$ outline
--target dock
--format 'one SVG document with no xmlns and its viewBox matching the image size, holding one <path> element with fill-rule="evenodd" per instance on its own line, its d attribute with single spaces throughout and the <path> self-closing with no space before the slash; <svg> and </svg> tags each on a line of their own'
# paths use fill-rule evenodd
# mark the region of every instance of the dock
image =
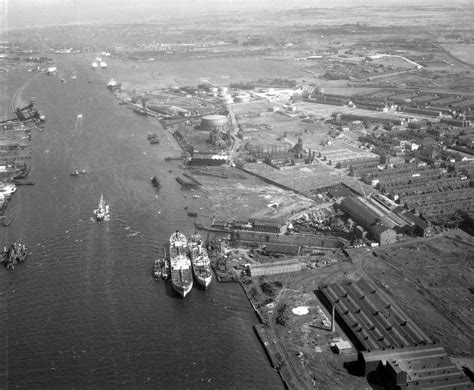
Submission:
<svg viewBox="0 0 474 390">
<path fill-rule="evenodd" d="M 177 176 L 179 177 L 176 177 L 176 181 L 181 184 L 182 187 L 186 189 L 195 189 L 199 187 L 199 185 L 194 181 L 186 180 L 181 177 Z"/>
</svg>

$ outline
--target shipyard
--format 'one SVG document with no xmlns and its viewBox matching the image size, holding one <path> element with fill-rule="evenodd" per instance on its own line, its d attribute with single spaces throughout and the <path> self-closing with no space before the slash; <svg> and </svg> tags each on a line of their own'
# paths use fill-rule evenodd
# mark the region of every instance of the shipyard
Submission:
<svg viewBox="0 0 474 390">
<path fill-rule="evenodd" d="M 151 17 L 142 23 L 83 23 L 6 31 L 1 45 L 0 76 L 9 89 L 2 99 L 0 147 L 0 200 L 4 247 L 2 263 L 10 285 L 0 295 L 0 309 L 8 295 L 14 301 L 15 284 L 30 273 L 73 263 L 85 291 L 101 289 L 109 307 L 98 306 L 89 328 L 105 315 L 110 326 L 122 304 L 138 328 L 158 339 L 168 351 L 159 358 L 173 356 L 187 325 L 205 333 L 230 340 L 228 355 L 241 362 L 254 355 L 246 364 L 251 380 L 214 369 L 227 357 L 220 354 L 211 368 L 196 350 L 211 351 L 191 337 L 177 349 L 181 367 L 193 366 L 201 382 L 224 388 L 268 388 L 305 389 L 364 389 L 473 388 L 474 200 L 474 89 L 473 36 L 470 18 L 462 6 L 370 6 L 358 8 L 355 17 L 336 8 L 294 7 L 246 11 L 232 15 L 215 9 L 214 26 L 205 12 L 190 16 Z M 108 381 L 92 373 L 80 387 L 161 385 L 165 388 L 187 388 L 196 384 L 186 377 L 177 383 L 162 373 L 145 374 L 146 366 L 141 359 L 139 382 L 132 372 L 118 381 L 115 361 Z M 0 359 L 0 387 L 65 386 L 56 352 L 51 350 L 51 382 L 28 382 Z M 92 347 L 71 337 L 70 345 L 60 347 L 75 362 Z M 52 229 L 59 224 L 55 239 L 28 237 L 25 226 L 36 231 Z M 114 337 L 141 337 L 139 331 L 121 329 L 119 324 L 112 326 Z M 171 314 L 149 321 L 143 312 L 161 309 Z M 212 313 L 219 312 L 219 325 L 205 314 L 205 305 Z M 34 194 L 44 193 L 44 203 L 36 209 Z M 54 214 L 53 222 L 40 215 L 42 207 Z M 140 349 L 120 352 L 138 360 Z M 143 309 L 139 309 L 140 294 L 150 294 Z M 242 323 L 232 311 L 248 310 Z M 134 276 L 110 270 L 119 266 Z M 90 280 L 94 271 L 101 277 L 97 283 Z M 61 98 L 65 108 L 54 110 Z M 266 370 L 259 380 L 260 367 Z"/>
</svg>

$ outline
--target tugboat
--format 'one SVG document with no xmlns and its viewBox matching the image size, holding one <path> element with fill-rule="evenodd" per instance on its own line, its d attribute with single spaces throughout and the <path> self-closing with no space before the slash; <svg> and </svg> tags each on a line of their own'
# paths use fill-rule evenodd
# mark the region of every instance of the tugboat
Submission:
<svg viewBox="0 0 474 390">
<path fill-rule="evenodd" d="M 160 186 L 160 184 L 159 180 L 157 176 L 154 176 L 151 178 L 151 182 L 152 184 L 155 188 L 159 188 Z"/>
<path fill-rule="evenodd" d="M 28 174 L 30 170 L 30 167 L 28 167 L 27 168 L 26 163 L 23 168 L 21 168 L 13 178 L 16 179 L 25 179 Z"/>
<path fill-rule="evenodd" d="M 107 84 L 107 88 L 111 91 L 117 90 L 121 90 L 121 83 L 115 81 L 112 77 Z"/>
<path fill-rule="evenodd" d="M 86 170 L 78 170 L 76 167 L 71 174 L 71 176 L 80 176 L 85 174 L 86 172 Z"/>
<path fill-rule="evenodd" d="M 166 258 L 166 252 L 164 249 L 164 257 L 160 259 L 156 259 L 154 262 L 153 273 L 154 278 L 157 279 L 160 277 L 164 280 L 167 280 L 169 276 L 170 271 L 169 267 L 169 263 L 167 259 Z"/>
<path fill-rule="evenodd" d="M 151 144 L 159 144 L 160 142 L 158 136 L 158 134 L 154 133 L 147 135 L 147 138 Z"/>
<path fill-rule="evenodd" d="M 160 259 L 156 259 L 154 262 L 153 271 L 152 271 L 154 279 L 158 279 L 161 275 L 161 264 L 162 260 Z"/>
<path fill-rule="evenodd" d="M 3 258 L 1 262 L 8 270 L 12 270 L 17 263 L 21 263 L 25 261 L 30 253 L 29 249 L 23 244 L 17 244 L 15 241 L 8 249 L 4 246 L 3 252 L 2 254 Z"/>
<path fill-rule="evenodd" d="M 94 210 L 94 214 L 96 218 L 97 221 L 109 220 L 109 205 L 104 201 L 103 196 L 102 194 L 98 205 L 98 208 Z"/>
</svg>

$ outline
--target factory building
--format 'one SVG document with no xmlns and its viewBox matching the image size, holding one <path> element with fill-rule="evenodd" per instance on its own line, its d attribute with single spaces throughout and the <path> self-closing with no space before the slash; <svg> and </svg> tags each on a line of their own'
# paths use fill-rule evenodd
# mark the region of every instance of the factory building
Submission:
<svg viewBox="0 0 474 390">
<path fill-rule="evenodd" d="M 461 371 L 457 367 L 450 359 L 445 350 L 442 346 L 434 345 L 421 346 L 369 352 L 365 351 L 359 353 L 359 365 L 363 368 L 366 375 L 372 372 L 376 371 L 388 389 L 460 389 L 472 389 L 472 384 L 469 378 Z"/>
<path fill-rule="evenodd" d="M 234 230 L 232 234 L 234 239 L 242 244 L 246 244 L 254 247 L 260 245 L 265 246 L 268 252 L 292 253 L 294 254 L 311 253 L 314 248 L 321 249 L 330 249 L 343 248 L 345 243 L 342 239 L 334 237 L 309 235 L 307 234 L 296 234 L 284 235 L 276 233 L 241 230 Z M 276 250 L 281 248 L 281 251 Z"/>
<path fill-rule="evenodd" d="M 189 157 L 187 163 L 192 166 L 215 166 L 222 165 L 227 163 L 228 156 L 227 155 L 211 153 L 192 153 L 192 156 Z"/>
<path fill-rule="evenodd" d="M 366 376 L 376 372 L 387 388 L 394 389 L 419 389 L 423 388 L 438 389 L 472 389 L 470 379 L 453 364 L 442 346 L 435 344 L 407 315 L 404 311 L 370 282 L 364 279 L 334 283 L 319 287 L 324 303 L 335 310 L 335 315 L 341 326 L 352 340 L 359 351 L 358 362 L 361 372 Z"/>
<path fill-rule="evenodd" d="M 443 123 L 456 127 L 469 127 L 471 126 L 471 122 L 469 120 L 457 119 L 446 118 L 442 118 L 439 122 Z"/>
<path fill-rule="evenodd" d="M 370 282 L 364 279 L 356 281 L 348 281 L 326 285 L 319 288 L 326 304 L 335 309 L 336 317 L 352 339 L 358 350 L 363 351 L 377 351 L 411 347 L 421 345 L 433 345 L 432 341 L 407 315 L 402 309 L 383 294 Z"/>
<path fill-rule="evenodd" d="M 265 220 L 251 219 L 248 221 L 252 224 L 254 232 L 255 231 L 266 232 L 276 233 L 280 233 L 281 229 L 281 224 L 279 221 L 271 220 Z"/>
<path fill-rule="evenodd" d="M 393 227 L 396 226 L 391 219 L 383 218 L 385 213 L 379 211 L 369 205 L 368 202 L 364 201 L 360 198 L 347 197 L 342 200 L 341 207 L 354 221 L 363 227 L 372 234 L 373 238 L 381 245 L 395 243 L 396 241 L 396 232 L 388 226 L 388 223 L 393 223 Z"/>
<path fill-rule="evenodd" d="M 228 120 L 227 116 L 221 115 L 206 115 L 201 118 L 201 124 L 200 128 L 203 130 L 208 131 L 226 131 L 227 129 L 228 124 Z"/>
<path fill-rule="evenodd" d="M 303 265 L 299 261 L 295 260 L 285 260 L 283 261 L 276 261 L 271 263 L 257 264 L 250 264 L 249 268 L 251 276 L 257 276 L 275 274 L 283 273 L 296 272 L 301 271 Z"/>
</svg>

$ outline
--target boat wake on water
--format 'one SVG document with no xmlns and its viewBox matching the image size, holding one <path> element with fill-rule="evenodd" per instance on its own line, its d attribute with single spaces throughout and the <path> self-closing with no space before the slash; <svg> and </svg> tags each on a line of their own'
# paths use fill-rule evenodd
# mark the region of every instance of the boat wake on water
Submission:
<svg viewBox="0 0 474 390">
<path fill-rule="evenodd" d="M 103 196 L 102 194 L 99 202 L 98 207 L 98 208 L 94 210 L 94 214 L 97 221 L 106 221 L 110 220 L 109 207 L 109 205 L 104 201 Z"/>
</svg>

